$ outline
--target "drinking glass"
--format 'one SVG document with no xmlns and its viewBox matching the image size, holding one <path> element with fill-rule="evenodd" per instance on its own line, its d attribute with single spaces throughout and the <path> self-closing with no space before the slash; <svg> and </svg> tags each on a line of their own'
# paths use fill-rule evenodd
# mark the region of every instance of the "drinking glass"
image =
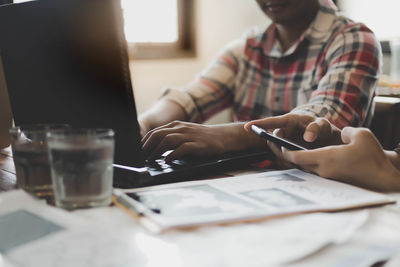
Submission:
<svg viewBox="0 0 400 267">
<path fill-rule="evenodd" d="M 53 192 L 51 175 L 47 149 L 46 134 L 49 130 L 55 130 L 66 129 L 70 127 L 65 124 L 37 124 L 35 125 L 28 125 L 10 128 L 9 132 L 11 137 L 11 143 L 13 154 L 13 158 L 16 171 L 17 181 L 17 187 L 21 188 L 33 194 L 38 197 L 48 198 L 52 196 Z"/>
<path fill-rule="evenodd" d="M 109 205 L 111 201 L 113 170 L 114 144 L 114 132 L 110 129 L 69 129 L 65 130 L 55 131 L 48 132 L 47 137 L 48 147 L 54 192 L 55 205 L 67 209 L 71 209 L 92 207 Z"/>
</svg>

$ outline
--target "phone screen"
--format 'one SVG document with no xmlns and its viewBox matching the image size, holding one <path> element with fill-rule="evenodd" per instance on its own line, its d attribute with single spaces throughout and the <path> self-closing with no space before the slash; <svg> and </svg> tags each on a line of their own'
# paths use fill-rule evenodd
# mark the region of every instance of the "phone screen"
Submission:
<svg viewBox="0 0 400 267">
<path fill-rule="evenodd" d="M 284 147 L 290 150 L 307 150 L 306 148 L 286 139 L 277 136 L 255 125 L 251 125 L 251 130 L 256 134 L 261 137 L 274 143 L 280 147 Z"/>
</svg>

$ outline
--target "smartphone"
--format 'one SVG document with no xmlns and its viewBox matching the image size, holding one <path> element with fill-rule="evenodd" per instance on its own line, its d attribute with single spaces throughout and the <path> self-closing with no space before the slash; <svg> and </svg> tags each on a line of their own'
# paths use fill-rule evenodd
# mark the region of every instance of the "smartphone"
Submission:
<svg viewBox="0 0 400 267">
<path fill-rule="evenodd" d="M 263 138 L 267 140 L 272 142 L 280 147 L 284 147 L 290 150 L 307 150 L 307 149 L 286 139 L 277 136 L 255 125 L 251 125 L 251 129 L 254 133 Z"/>
</svg>

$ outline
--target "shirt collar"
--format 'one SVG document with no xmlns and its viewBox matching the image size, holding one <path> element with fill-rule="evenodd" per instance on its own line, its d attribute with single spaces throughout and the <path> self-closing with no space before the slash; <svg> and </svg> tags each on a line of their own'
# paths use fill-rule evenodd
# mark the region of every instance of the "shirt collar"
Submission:
<svg viewBox="0 0 400 267">
<path fill-rule="evenodd" d="M 282 51 L 281 46 L 277 38 L 276 27 L 274 23 L 270 25 L 264 33 L 263 39 L 265 42 L 263 50 L 265 55 L 278 58 L 288 56 L 294 53 L 299 47 L 303 42 L 307 40 L 311 42 L 325 42 L 329 35 L 329 30 L 333 24 L 334 20 L 335 20 L 337 8 L 334 3 L 330 0 L 319 0 L 320 6 L 319 10 L 314 20 L 310 25 L 308 29 L 303 33 L 297 42 L 284 53 L 280 52 Z"/>
</svg>

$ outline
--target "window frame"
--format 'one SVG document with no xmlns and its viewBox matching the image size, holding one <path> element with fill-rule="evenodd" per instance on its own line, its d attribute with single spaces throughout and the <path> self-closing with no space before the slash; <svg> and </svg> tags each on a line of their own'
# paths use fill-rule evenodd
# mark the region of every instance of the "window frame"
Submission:
<svg viewBox="0 0 400 267">
<path fill-rule="evenodd" d="M 178 12 L 178 40 L 174 43 L 128 43 L 128 48 L 130 59 L 165 59 L 178 58 L 195 57 L 196 55 L 195 43 L 194 10 L 194 0 L 177 0 Z"/>
</svg>

